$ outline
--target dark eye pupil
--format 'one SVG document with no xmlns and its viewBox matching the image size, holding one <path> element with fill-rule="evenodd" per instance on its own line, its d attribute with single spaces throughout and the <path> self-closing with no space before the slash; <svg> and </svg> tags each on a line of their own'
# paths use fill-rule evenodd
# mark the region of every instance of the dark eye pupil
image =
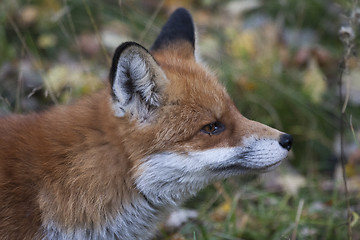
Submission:
<svg viewBox="0 0 360 240">
<path fill-rule="evenodd" d="M 211 135 L 213 135 L 221 133 L 225 128 L 223 124 L 219 122 L 214 122 L 204 126 L 201 130 L 204 134 L 205 133 Z"/>
<path fill-rule="evenodd" d="M 208 125 L 208 131 L 210 132 L 214 132 L 212 131 L 216 130 L 216 123 L 212 123 Z"/>
</svg>

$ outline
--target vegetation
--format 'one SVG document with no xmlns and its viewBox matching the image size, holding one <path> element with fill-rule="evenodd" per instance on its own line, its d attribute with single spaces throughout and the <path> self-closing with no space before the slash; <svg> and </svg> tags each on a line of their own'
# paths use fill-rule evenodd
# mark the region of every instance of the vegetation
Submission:
<svg viewBox="0 0 360 240">
<path fill-rule="evenodd" d="M 340 0 L 332 2 L 319 0 L 300 1 L 294 0 L 281 1 L 269 0 L 218 1 L 214 0 L 178 1 L 174 0 L 152 1 L 141 0 L 106 1 L 86 0 L 3 0 L 0 9 L 0 115 L 16 112 L 21 113 L 43 110 L 54 104 L 66 104 L 99 88 L 102 81 L 106 81 L 113 51 L 122 41 L 133 40 L 149 47 L 169 14 L 177 6 L 184 6 L 192 12 L 199 34 L 199 50 L 205 61 L 218 75 L 227 88 L 243 115 L 292 134 L 295 140 L 291 156 L 281 167 L 274 172 L 259 176 L 244 176 L 213 184 L 186 203 L 185 207 L 198 210 L 199 215 L 195 220 L 186 222 L 175 234 L 164 226 L 161 238 L 166 239 L 315 239 L 360 239 L 360 159 L 359 137 L 360 133 L 360 61 L 356 54 L 358 47 L 356 32 L 360 14 L 360 6 L 355 2 Z M 344 167 L 348 184 L 345 189 L 342 175 L 341 152 L 346 163 Z M 337 36 L 342 25 L 342 38 L 350 39 L 350 43 L 344 45 Z M 340 79 L 343 99 L 339 100 L 339 83 Z"/>
</svg>

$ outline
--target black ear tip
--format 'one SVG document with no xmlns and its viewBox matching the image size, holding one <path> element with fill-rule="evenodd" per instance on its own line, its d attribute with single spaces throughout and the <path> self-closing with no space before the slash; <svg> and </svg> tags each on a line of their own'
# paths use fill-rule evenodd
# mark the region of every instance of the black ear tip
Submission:
<svg viewBox="0 0 360 240">
<path fill-rule="evenodd" d="M 155 41 L 151 49 L 152 50 L 157 50 L 163 47 L 166 47 L 170 43 L 177 40 L 184 40 L 190 42 L 193 47 L 195 46 L 195 29 L 192 17 L 188 10 L 184 8 L 177 8 L 171 15 L 166 23 L 163 27 L 158 37 Z"/>
</svg>

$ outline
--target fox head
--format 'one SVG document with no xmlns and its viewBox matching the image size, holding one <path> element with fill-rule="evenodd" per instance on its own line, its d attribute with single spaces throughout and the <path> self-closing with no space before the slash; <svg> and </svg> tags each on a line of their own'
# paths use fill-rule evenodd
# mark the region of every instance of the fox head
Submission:
<svg viewBox="0 0 360 240">
<path fill-rule="evenodd" d="M 210 71 L 198 61 L 195 52 L 195 34 L 193 21 L 187 10 L 180 8 L 175 11 L 164 26 L 149 51 L 135 42 L 126 42 L 119 46 L 115 53 L 110 73 L 111 97 L 111 107 L 115 118 L 122 122 L 126 122 L 127 129 L 114 129 L 114 131 L 125 132 L 122 136 L 126 151 L 132 163 L 132 175 L 137 189 L 153 204 L 176 204 L 194 194 L 211 181 L 249 172 L 262 172 L 275 168 L 287 156 L 292 144 L 292 136 L 257 122 L 249 120 L 240 114 L 224 88 Z"/>
</svg>

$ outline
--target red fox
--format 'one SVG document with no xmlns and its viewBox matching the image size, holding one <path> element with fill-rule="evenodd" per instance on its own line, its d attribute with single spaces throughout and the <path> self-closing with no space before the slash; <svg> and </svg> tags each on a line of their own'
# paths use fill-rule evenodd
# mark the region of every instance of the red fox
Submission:
<svg viewBox="0 0 360 240">
<path fill-rule="evenodd" d="M 268 171 L 279 165 L 287 156 L 292 144 L 292 136 L 256 122 L 249 120 L 240 114 L 224 88 L 212 73 L 198 61 L 195 51 L 195 37 L 193 20 L 188 11 L 180 7 L 170 17 L 149 51 L 135 42 L 122 43 L 115 51 L 109 76 L 109 82 L 103 89 L 68 106 L 57 106 L 44 112 L 25 115 L 12 115 L 0 118 L 0 239 L 127 239 L 151 239 L 156 231 L 156 226 L 174 208 L 213 181 L 244 173 Z"/>
</svg>

